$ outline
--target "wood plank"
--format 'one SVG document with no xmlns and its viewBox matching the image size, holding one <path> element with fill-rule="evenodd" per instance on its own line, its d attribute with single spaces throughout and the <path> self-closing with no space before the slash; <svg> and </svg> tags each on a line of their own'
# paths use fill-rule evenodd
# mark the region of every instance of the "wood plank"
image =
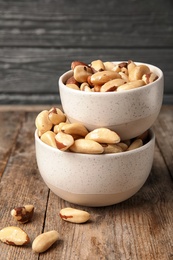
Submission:
<svg viewBox="0 0 173 260">
<path fill-rule="evenodd" d="M 1 196 L 0 205 L 0 230 L 4 227 L 12 225 L 16 226 L 20 226 L 29 236 L 32 242 L 35 237 L 42 232 L 43 227 L 44 223 L 45 212 L 48 194 L 48 188 L 44 184 L 38 172 L 38 171 L 35 159 L 34 132 L 34 121 L 36 114 L 34 113 L 26 113 L 24 121 L 16 142 L 15 148 L 12 153 L 9 160 L 4 173 L 1 180 L 0 187 L 0 198 Z M 5 244 L 1 243 L 1 260 L 12 259 L 38 259 L 38 255 L 32 254 L 31 248 L 31 244 L 27 246 L 21 247 L 9 246 Z M 33 204 L 35 208 L 35 213 L 32 222 L 25 224 L 19 224 L 11 217 L 10 212 L 14 207 L 19 206 L 25 205 L 27 204 Z M 15 117 L 11 117 L 12 120 Z"/>
<path fill-rule="evenodd" d="M 1 9 L 0 18 L 0 46 L 19 46 L 66 47 L 102 47 L 110 47 L 114 48 L 121 47 L 169 47 L 173 46 L 172 28 L 173 20 L 171 3 L 163 1 L 154 0 L 149 2 L 131 1 L 122 1 L 120 5 L 118 1 L 110 0 L 105 6 L 105 1 L 81 1 L 76 1 L 74 5 L 67 1 L 53 1 L 36 3 L 32 1 L 21 3 L 21 1 L 8 1 L 7 2 L 0 0 Z"/>
<path fill-rule="evenodd" d="M 138 49 L 140 50 L 132 49 L 95 49 L 94 51 L 90 49 L 55 49 L 23 48 L 4 48 L 0 50 L 0 76 L 1 80 L 0 89 L 0 104 L 46 104 L 60 103 L 60 98 L 59 96 L 57 82 L 60 75 L 70 68 L 71 61 L 76 60 L 81 60 L 88 63 L 95 59 L 99 58 L 105 61 L 110 60 L 123 60 L 132 59 L 135 61 L 141 61 L 153 64 L 159 67 L 163 70 L 165 77 L 165 95 L 170 95 L 172 92 L 172 62 L 173 50 L 165 49 L 160 50 L 158 56 L 158 49 Z"/>
<path fill-rule="evenodd" d="M 165 9 L 170 10 L 172 6 L 172 2 L 170 1 L 159 0 L 159 1 L 155 0 L 147 2 L 135 1 L 137 2 L 122 0 L 121 4 L 115 0 L 111 0 L 105 4 L 105 0 L 94 0 L 96 1 L 83 0 L 82 2 L 79 0 L 75 0 L 75 3 L 68 0 L 60 0 L 56 1 L 52 0 L 47 1 L 45 0 L 40 0 L 36 1 L 32 0 L 28 2 L 17 0 L 15 2 L 11 0 L 6 1 L 2 0 L 0 2 L 2 11 L 7 11 L 16 13 L 19 9 L 21 16 L 24 10 L 24 14 L 31 13 L 35 14 L 48 13 L 69 15 L 73 16 L 79 14 L 106 14 L 116 15 L 120 13 L 124 14 L 131 10 L 132 15 L 153 13 L 154 11 L 157 13 L 162 13 Z"/>
<path fill-rule="evenodd" d="M 163 106 L 161 110 L 160 114 L 153 127 L 154 130 L 156 134 L 156 138 L 157 142 L 165 161 L 170 173 L 173 179 L 173 107 L 167 106 Z"/>
<path fill-rule="evenodd" d="M 50 105 L 45 105 L 45 104 L 43 105 L 1 105 L 0 108 L 0 113 L 3 112 L 9 112 L 9 116 L 10 114 L 10 112 L 13 111 L 17 112 L 17 113 L 22 111 L 23 112 L 35 112 L 36 114 L 40 112 L 40 111 L 45 109 L 49 110 L 51 107 Z M 53 106 L 57 106 L 58 108 L 62 109 L 62 106 L 54 104 Z"/>
<path fill-rule="evenodd" d="M 16 13 L 20 12 L 21 15 L 30 13 L 37 14 L 42 14 L 42 13 L 46 14 L 50 13 L 62 15 L 67 15 L 72 16 L 80 14 L 108 14 L 113 15 L 129 13 L 131 12 L 132 15 L 153 13 L 155 12 L 159 14 L 166 10 L 171 10 L 172 2 L 170 1 L 159 0 L 159 1 L 155 0 L 147 2 L 135 1 L 137 2 L 122 0 L 121 4 L 115 0 L 110 0 L 105 4 L 105 0 L 94 0 L 96 1 L 83 0 L 82 2 L 79 0 L 75 0 L 75 4 L 68 0 L 60 0 L 56 1 L 52 0 L 47 1 L 45 0 L 40 0 L 36 1 L 32 0 L 28 2 L 17 0 L 15 2 L 15 4 L 13 0 L 3 1 L 5 0 L 0 0 L 1 7 L 1 11 L 4 12 L 8 10 L 10 14 L 11 12 Z"/>
<path fill-rule="evenodd" d="M 173 27 L 172 2 L 163 0 L 143 1 L 130 1 L 122 0 L 120 5 L 119 1 L 111 0 L 105 4 L 105 1 L 82 1 L 76 0 L 75 3 L 65 0 L 53 1 L 55 0 L 45 1 L 8 1 L 0 0 L 0 78 L 1 82 L 0 87 L 0 104 L 47 104 L 60 103 L 60 99 L 57 86 L 57 80 L 61 74 L 69 68 L 69 63 L 75 59 L 83 60 L 89 62 L 94 59 L 100 58 L 104 60 L 124 60 L 131 59 L 151 63 L 163 69 L 165 76 L 165 91 L 164 102 L 169 104 L 173 103 L 172 76 L 173 36 Z"/>
<path fill-rule="evenodd" d="M 1 124 L 0 129 L 0 178 L 1 178 L 6 166 L 11 154 L 12 150 L 14 149 L 17 136 L 19 132 L 24 119 L 24 112 L 23 114 L 20 110 L 17 114 L 13 111 L 7 112 L 0 112 L 0 120 Z"/>
</svg>

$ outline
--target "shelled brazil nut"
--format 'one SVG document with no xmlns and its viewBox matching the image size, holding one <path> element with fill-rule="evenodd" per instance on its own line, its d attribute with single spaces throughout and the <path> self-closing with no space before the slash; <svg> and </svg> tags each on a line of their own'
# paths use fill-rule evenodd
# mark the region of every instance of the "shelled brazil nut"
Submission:
<svg viewBox="0 0 173 260">
<path fill-rule="evenodd" d="M 134 61 L 130 60 L 127 62 L 122 62 L 116 63 L 107 61 L 106 63 L 101 60 L 95 60 L 88 64 L 81 61 L 73 61 L 71 64 L 71 69 L 73 70 L 73 74 L 65 83 L 67 87 L 77 90 L 95 92 L 109 92 L 116 91 L 118 92 L 132 89 L 144 86 L 155 81 L 159 77 L 155 73 L 151 71 L 147 65 L 143 64 L 138 65 Z"/>
<path fill-rule="evenodd" d="M 48 145 L 58 149 L 62 151 L 66 151 L 79 153 L 94 154 L 118 153 L 127 151 L 141 147 L 147 140 L 148 134 L 148 129 L 146 132 L 139 136 L 130 140 L 121 140 L 119 136 L 116 132 L 104 127 L 97 128 L 89 132 L 87 128 L 83 125 L 79 123 L 70 123 L 67 119 L 65 114 L 58 108 L 52 107 L 49 111 L 45 110 L 41 111 L 37 116 L 35 120 L 35 124 L 38 131 L 38 136 L 40 137 L 41 141 Z M 54 118 L 54 120 L 51 119 Z"/>
</svg>

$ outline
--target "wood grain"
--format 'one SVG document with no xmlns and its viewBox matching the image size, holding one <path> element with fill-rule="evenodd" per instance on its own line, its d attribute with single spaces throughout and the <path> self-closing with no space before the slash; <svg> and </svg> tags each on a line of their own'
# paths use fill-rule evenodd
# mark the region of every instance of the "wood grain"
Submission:
<svg viewBox="0 0 173 260">
<path fill-rule="evenodd" d="M 56 104 L 61 104 L 59 93 L 58 84 L 59 77 L 66 71 L 70 69 L 71 62 L 74 60 L 80 60 L 89 63 L 93 60 L 99 58 L 104 61 L 117 60 L 126 60 L 131 59 L 137 61 L 141 61 L 152 64 L 159 67 L 163 70 L 165 78 L 165 87 L 164 94 L 171 97 L 170 104 L 173 100 L 172 85 L 172 62 L 173 50 L 162 49 L 159 52 L 162 57 L 162 60 L 158 55 L 158 51 L 154 50 L 138 49 L 133 50 L 125 49 L 110 49 L 106 51 L 103 49 L 97 49 L 93 51 L 89 49 L 68 49 L 68 56 L 66 49 L 58 50 L 60 49 L 18 48 L 12 49 L 8 48 L 0 49 L 0 80 L 1 78 L 0 86 L 0 104 Z"/>
<path fill-rule="evenodd" d="M 148 62 L 157 66 L 163 70 L 165 77 L 165 82 L 164 103 L 173 104 L 173 92 L 172 87 L 173 75 L 172 71 L 173 63 L 172 59 L 173 53 L 173 2 L 169 0 L 138 1 L 134 0 L 129 1 L 123 0 L 120 2 L 116 0 L 110 0 L 106 3 L 104 0 L 86 1 L 55 0 L 22 1 L 0 0 L 0 104 L 49 104 L 56 103 L 60 104 L 60 97 L 58 92 L 57 81 L 60 75 L 64 72 L 69 69 L 71 61 L 76 60 L 82 60 L 89 63 L 92 59 L 115 60 L 123 60 L 132 59 L 136 61 Z"/>
<path fill-rule="evenodd" d="M 36 114 L 34 113 L 29 114 L 25 113 L 22 123 L 20 126 L 20 131 L 18 131 L 18 135 L 15 141 L 14 149 L 11 154 L 1 179 L 0 198 L 1 196 L 0 209 L 0 229 L 6 226 L 20 226 L 29 236 L 32 242 L 36 236 L 42 232 L 44 224 L 45 211 L 47 202 L 48 194 L 48 188 L 44 184 L 38 172 L 35 160 L 34 139 L 34 119 Z M 24 224 L 19 224 L 11 218 L 10 212 L 14 207 L 19 206 L 25 205 L 27 204 L 33 204 L 36 212 L 33 219 L 32 223 Z M 31 250 L 30 246 L 21 247 L 7 246 L 1 242 L 1 260 L 20 259 L 29 259 L 31 254 Z M 14 117 L 13 115 L 10 119 L 9 113 L 4 112 L 4 117 L 9 123 Z M 38 259 L 38 256 L 33 254 L 31 259 Z M 7 123 L 3 130 L 8 130 L 9 125 Z M 19 112 L 15 112 L 16 116 L 21 115 Z M 1 135 L 1 139 L 3 139 L 4 135 Z"/>
<path fill-rule="evenodd" d="M 173 106 L 163 106 L 161 110 L 160 114 L 153 127 L 156 135 L 156 142 L 153 165 L 151 172 L 146 182 L 139 192 L 128 200 L 112 206 L 96 208 L 85 207 L 74 205 L 59 198 L 48 189 L 40 176 L 36 163 L 35 156 L 34 133 L 35 128 L 34 121 L 37 114 L 41 107 L 12 107 L 6 111 L 5 108 L 0 109 L 0 122 L 2 126 L 2 131 L 0 135 L 0 143 L 3 144 L 1 154 L 2 158 L 6 151 L 10 150 L 6 159 L 2 160 L 0 186 L 0 229 L 9 225 L 17 225 L 24 229 L 30 237 L 32 243 L 33 239 L 40 233 L 53 229 L 57 230 L 60 235 L 60 240 L 55 243 L 50 250 L 42 254 L 38 255 L 32 252 L 30 243 L 27 247 L 17 247 L 11 246 L 1 243 L 1 260 L 22 259 L 42 259 L 83 260 L 108 259 L 137 260 L 156 259 L 169 260 L 173 259 L 172 243 L 173 215 L 172 206 L 173 208 L 173 169 L 172 165 L 173 143 L 172 137 L 173 121 Z M 84 224 L 74 224 L 63 221 L 59 216 L 60 209 L 68 206 L 86 210 L 91 214 L 91 220 Z M 10 215 L 10 211 L 13 207 L 25 204 L 32 203 L 35 207 L 35 212 L 32 222 L 25 224 L 19 224 L 14 221 Z M 14 133 L 9 130 L 9 127 L 14 129 Z M 6 133 L 5 138 L 3 133 Z"/>
<path fill-rule="evenodd" d="M 5 170 L 6 165 L 10 157 L 12 150 L 16 148 L 15 147 L 16 139 L 20 130 L 24 116 L 24 112 L 23 114 L 21 111 L 18 113 L 14 113 L 14 111 L 4 113 L 0 113 L 0 120 L 1 124 L 0 131 L 1 140 L 0 145 L 0 178 L 1 178 L 3 173 Z"/>
<path fill-rule="evenodd" d="M 173 119 L 173 111 L 172 107 L 163 106 L 160 115 L 158 119 L 155 123 L 153 127 L 154 131 L 156 132 L 157 142 L 160 149 L 164 158 L 166 164 L 173 179 L 173 156 L 172 152 L 173 146 L 173 125 L 172 127 Z"/>
<path fill-rule="evenodd" d="M 173 6 L 171 1 L 156 1 L 158 0 L 144 2 L 136 1 L 127 1 L 123 0 L 121 4 L 117 1 L 111 0 L 105 4 L 105 1 L 76 1 L 73 4 L 69 1 L 37 1 L 37 4 L 33 0 L 28 2 L 14 1 L 0 1 L 1 9 L 1 14 L 0 18 L 1 30 L 0 45 L 4 47 L 9 46 L 22 46 L 70 47 L 116 47 L 161 47 L 172 47 L 173 43 L 173 38 L 171 34 L 173 21 L 172 11 Z"/>
<path fill-rule="evenodd" d="M 19 46 L 34 47 L 38 46 L 47 47 L 65 47 L 63 48 L 72 47 L 82 47 L 84 48 L 89 47 L 102 48 L 100 47 L 114 48 L 115 46 L 121 48 L 129 48 L 133 47 L 142 48 L 158 48 L 160 47 L 169 48 L 173 45 L 172 28 L 173 18 L 171 13 L 169 14 L 167 9 L 167 12 L 163 12 L 158 15 L 157 13 L 142 14 L 132 15 L 132 13 L 120 13 L 112 15 L 108 14 L 94 14 L 89 14 L 85 17 L 83 14 L 67 15 L 62 15 L 58 13 L 34 14 L 21 14 L 14 13 L 2 14 L 0 21 L 2 25 L 1 31 L 0 46 L 4 47 Z M 164 19 L 168 22 L 163 23 Z M 162 24 L 162 27 L 158 26 Z"/>
</svg>

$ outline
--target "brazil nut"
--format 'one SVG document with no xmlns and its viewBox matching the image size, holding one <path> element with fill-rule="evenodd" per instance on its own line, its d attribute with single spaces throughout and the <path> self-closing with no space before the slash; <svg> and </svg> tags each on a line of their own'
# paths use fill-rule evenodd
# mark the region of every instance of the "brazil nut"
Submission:
<svg viewBox="0 0 173 260">
<path fill-rule="evenodd" d="M 123 152 L 123 149 L 119 146 L 116 144 L 106 144 L 104 145 L 103 143 L 104 153 L 118 153 Z"/>
<path fill-rule="evenodd" d="M 69 148 L 70 150 L 71 151 L 77 153 L 94 154 L 100 154 L 104 152 L 104 147 L 103 149 L 102 145 L 97 142 L 93 140 L 82 139 L 79 139 L 75 140 L 73 145 Z"/>
<path fill-rule="evenodd" d="M 122 79 L 118 78 L 119 79 L 114 79 L 107 82 L 101 86 L 100 91 L 102 92 L 106 92 L 115 91 L 117 88 L 118 87 L 126 83 L 126 81 Z"/>
<path fill-rule="evenodd" d="M 134 140 L 128 148 L 127 151 L 130 151 L 138 148 L 142 146 L 143 145 L 143 141 L 141 139 L 138 139 Z"/>
<path fill-rule="evenodd" d="M 117 72 L 113 71 L 101 71 L 97 72 L 91 75 L 91 83 L 95 85 L 101 85 L 105 83 L 110 80 L 117 79 L 115 78 L 120 78 L 120 76 Z"/>
<path fill-rule="evenodd" d="M 128 82 L 122 85 L 117 88 L 117 92 L 128 90 L 129 90 L 133 89 L 138 88 L 145 85 L 144 81 L 142 80 L 134 80 L 136 81 Z"/>
<path fill-rule="evenodd" d="M 144 65 L 138 65 L 134 67 L 129 73 L 129 80 L 132 81 L 141 80 L 143 75 L 146 74 L 150 73 L 150 70 L 148 66 Z"/>
<path fill-rule="evenodd" d="M 86 211 L 73 208 L 67 207 L 69 208 L 65 208 L 61 209 L 59 214 L 61 218 L 62 219 L 69 222 L 76 223 L 83 223 L 87 222 L 90 218 L 90 214 Z"/>
<path fill-rule="evenodd" d="M 55 137 L 55 141 L 56 145 L 59 150 L 66 151 L 69 147 L 73 145 L 74 141 L 73 137 L 71 135 L 63 133 L 64 132 L 60 132 L 56 134 Z"/>
<path fill-rule="evenodd" d="M 96 72 L 105 70 L 105 67 L 102 61 L 100 60 L 95 60 L 91 62 L 91 68 L 94 73 Z"/>
<path fill-rule="evenodd" d="M 48 110 L 44 110 L 40 112 L 37 116 L 35 122 L 35 124 L 38 130 L 39 130 L 39 134 L 40 136 L 47 131 L 51 130 L 51 129 L 53 125 L 49 118 L 49 112 Z"/>
<path fill-rule="evenodd" d="M 64 133 L 72 135 L 77 134 L 77 135 L 85 137 L 88 133 L 88 131 L 85 126 L 79 123 L 67 123 L 63 125 L 62 126 L 61 131 L 65 132 Z"/>
<path fill-rule="evenodd" d="M 62 122 L 65 122 L 66 121 L 66 117 L 64 113 L 58 108 L 53 107 L 53 108 L 50 109 L 48 114 L 49 120 L 53 123 L 51 124 L 56 125 Z"/>
<path fill-rule="evenodd" d="M 98 128 L 96 129 L 95 129 L 87 134 L 85 137 L 86 140 L 93 140 L 99 143 L 107 143 L 111 144 L 118 143 L 120 142 L 120 138 L 118 134 L 115 132 L 107 128 Z"/>
<path fill-rule="evenodd" d="M 49 131 L 46 132 L 42 134 L 40 138 L 42 141 L 43 142 L 50 146 L 55 147 L 53 148 L 57 148 L 57 146 L 55 140 L 55 133 L 54 132 L 49 130 Z"/>
<path fill-rule="evenodd" d="M 90 68 L 87 66 L 81 65 L 79 65 L 75 67 L 74 70 L 74 77 L 76 81 L 80 83 L 87 82 L 87 80 L 88 76 L 92 75 L 92 71 L 91 68 Z"/>
<path fill-rule="evenodd" d="M 158 77 L 155 73 L 151 72 L 147 74 L 145 74 L 142 76 L 142 80 L 146 83 L 144 84 L 148 84 L 154 82 Z"/>
</svg>

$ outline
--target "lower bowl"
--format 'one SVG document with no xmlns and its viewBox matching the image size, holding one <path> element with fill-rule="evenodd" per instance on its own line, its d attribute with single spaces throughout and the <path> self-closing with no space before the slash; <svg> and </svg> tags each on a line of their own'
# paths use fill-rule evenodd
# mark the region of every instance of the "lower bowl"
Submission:
<svg viewBox="0 0 173 260">
<path fill-rule="evenodd" d="M 80 205 L 85 206 L 95 207 L 112 205 L 123 201 L 134 195 L 142 187 L 150 173 L 153 161 L 155 141 L 155 137 L 154 133 L 150 128 L 149 135 L 149 141 L 141 147 L 134 150 L 119 153 L 109 154 L 82 154 L 70 152 L 64 152 L 49 146 L 41 141 L 38 136 L 37 129 L 35 135 L 36 159 L 40 173 L 45 183 L 50 189 L 53 192 L 61 198 L 69 202 Z"/>
</svg>

